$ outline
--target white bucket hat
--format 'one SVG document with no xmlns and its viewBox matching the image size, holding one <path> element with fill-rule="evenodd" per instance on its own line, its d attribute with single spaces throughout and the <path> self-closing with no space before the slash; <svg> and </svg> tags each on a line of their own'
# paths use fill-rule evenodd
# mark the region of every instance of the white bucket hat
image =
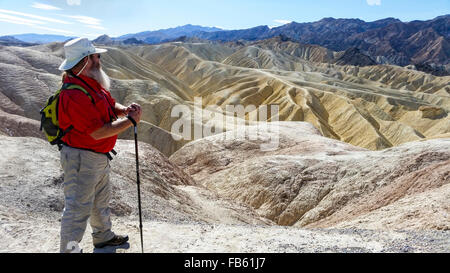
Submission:
<svg viewBox="0 0 450 273">
<path fill-rule="evenodd" d="M 96 48 L 93 45 L 87 38 L 77 38 L 72 40 L 71 40 L 64 45 L 65 55 L 66 58 L 60 66 L 59 70 L 63 71 L 68 70 L 72 68 L 81 60 L 85 57 L 94 54 L 103 53 L 108 51 L 106 49 Z"/>
</svg>

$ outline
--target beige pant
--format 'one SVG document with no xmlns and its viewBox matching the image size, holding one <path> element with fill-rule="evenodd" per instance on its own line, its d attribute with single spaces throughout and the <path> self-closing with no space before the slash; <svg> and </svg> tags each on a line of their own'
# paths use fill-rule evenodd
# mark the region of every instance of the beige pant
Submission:
<svg viewBox="0 0 450 273">
<path fill-rule="evenodd" d="M 89 217 L 91 226 L 93 231 L 92 235 L 94 244 L 110 240 L 115 236 L 111 230 L 111 226 L 109 202 L 111 197 L 109 178 L 110 166 L 109 161 L 106 155 L 84 150 L 63 146 L 61 153 L 61 164 L 64 171 L 64 184 L 65 206 L 61 222 L 61 231 L 60 252 L 70 252 L 70 249 L 81 241 L 85 231 Z"/>
</svg>

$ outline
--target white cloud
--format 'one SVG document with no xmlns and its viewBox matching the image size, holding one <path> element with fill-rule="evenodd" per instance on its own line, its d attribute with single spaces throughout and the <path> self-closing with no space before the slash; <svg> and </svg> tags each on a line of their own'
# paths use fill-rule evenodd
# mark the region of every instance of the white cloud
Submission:
<svg viewBox="0 0 450 273">
<path fill-rule="evenodd" d="M 273 21 L 280 24 L 284 24 L 282 25 L 287 24 L 293 22 L 289 20 L 288 20 L 277 19 Z"/>
<path fill-rule="evenodd" d="M 101 30 L 106 30 L 106 28 L 101 25 L 102 21 L 102 20 L 97 18 L 81 15 L 63 15 L 61 14 L 60 16 L 73 19 L 79 23 L 83 24 L 84 27 L 87 27 L 92 29 Z"/>
<path fill-rule="evenodd" d="M 33 28 L 40 29 L 48 31 L 55 33 L 70 34 L 74 34 L 73 32 L 61 29 L 55 28 L 51 28 L 46 26 L 48 23 L 73 24 L 68 22 L 51 18 L 25 13 L 8 10 L 0 9 L 0 21 L 9 23 L 14 24 L 25 25 Z"/>
<path fill-rule="evenodd" d="M 14 24 L 24 25 L 29 26 L 33 28 L 45 30 L 53 32 L 61 33 L 66 34 L 74 34 L 74 33 L 70 31 L 46 27 L 41 25 L 46 23 L 44 22 L 26 19 L 14 16 L 3 14 L 0 13 L 0 21 L 3 22 Z"/>
<path fill-rule="evenodd" d="M 99 19 L 87 16 L 78 15 L 74 16 L 68 15 L 61 15 L 63 16 L 74 19 L 79 22 L 84 24 L 91 25 L 95 25 L 100 26 L 101 24 L 101 20 Z"/>
<path fill-rule="evenodd" d="M 7 20 L 11 22 L 13 22 L 17 24 L 33 25 L 40 24 L 45 24 L 45 22 L 34 20 L 27 19 L 10 15 L 6 14 L 0 13 L 0 18 L 4 20 L 3 21 Z"/>
<path fill-rule="evenodd" d="M 62 9 L 54 6 L 49 5 L 36 2 L 34 2 L 32 6 L 33 8 L 45 10 L 60 10 Z"/>
<path fill-rule="evenodd" d="M 375 5 L 380 6 L 381 4 L 381 0 L 366 0 L 368 5 L 373 6 Z"/>
<path fill-rule="evenodd" d="M 3 22 L 15 24 L 24 25 L 33 26 L 33 24 L 24 22 L 22 21 L 18 21 L 11 19 L 4 18 L 0 16 L 0 22 Z"/>
<path fill-rule="evenodd" d="M 64 21 L 46 17 L 40 16 L 35 15 L 26 13 L 19 12 L 8 10 L 0 9 L 0 13 L 17 15 L 25 17 L 27 17 L 44 21 L 56 23 L 65 24 L 73 24 L 65 21 Z"/>
<path fill-rule="evenodd" d="M 67 4 L 71 6 L 75 5 L 79 5 L 77 6 L 81 5 L 81 0 L 67 0 Z"/>
</svg>

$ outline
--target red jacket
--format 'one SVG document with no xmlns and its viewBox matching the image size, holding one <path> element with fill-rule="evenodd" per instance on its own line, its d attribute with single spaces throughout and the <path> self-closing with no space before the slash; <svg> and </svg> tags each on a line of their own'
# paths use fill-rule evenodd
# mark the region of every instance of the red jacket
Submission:
<svg viewBox="0 0 450 273">
<path fill-rule="evenodd" d="M 106 153 L 111 151 L 115 145 L 118 135 L 103 139 L 96 140 L 89 135 L 104 125 L 104 124 L 109 123 L 116 117 L 114 113 L 115 99 L 111 97 L 111 94 L 106 90 L 95 80 L 86 76 L 80 75 L 79 77 L 83 79 L 93 90 L 87 86 L 82 81 L 70 76 L 65 77 L 64 83 L 72 83 L 80 86 L 90 93 L 95 102 L 95 106 L 89 97 L 82 91 L 74 89 L 61 91 L 58 109 L 59 114 L 58 118 L 60 128 L 65 130 L 71 126 L 75 127 L 61 139 L 68 145 L 75 148 L 89 149 L 101 153 Z"/>
</svg>

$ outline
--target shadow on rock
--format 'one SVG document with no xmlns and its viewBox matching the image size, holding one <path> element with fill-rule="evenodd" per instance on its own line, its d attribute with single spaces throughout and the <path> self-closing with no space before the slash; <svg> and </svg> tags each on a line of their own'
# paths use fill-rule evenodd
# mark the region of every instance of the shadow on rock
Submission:
<svg viewBox="0 0 450 273">
<path fill-rule="evenodd" d="M 116 253 L 117 249 L 129 249 L 130 247 L 129 243 L 128 242 L 118 246 L 109 246 L 101 248 L 94 248 L 93 254 L 94 253 Z"/>
</svg>

